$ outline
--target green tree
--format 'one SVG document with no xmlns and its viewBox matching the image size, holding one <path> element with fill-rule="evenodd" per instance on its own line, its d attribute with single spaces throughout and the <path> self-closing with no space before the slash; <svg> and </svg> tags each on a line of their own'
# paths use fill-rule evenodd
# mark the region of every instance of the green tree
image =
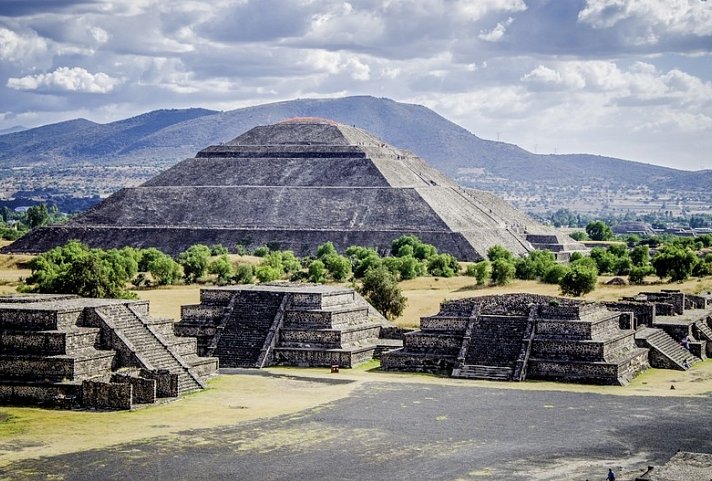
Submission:
<svg viewBox="0 0 712 481">
<path fill-rule="evenodd" d="M 237 266 L 233 279 L 237 284 L 252 284 L 254 280 L 254 267 L 249 264 L 242 263 Z"/>
<path fill-rule="evenodd" d="M 487 250 L 487 257 L 491 263 L 500 259 L 513 263 L 514 259 L 513 254 L 508 250 L 504 247 L 500 245 L 494 245 Z"/>
<path fill-rule="evenodd" d="M 650 261 L 650 249 L 648 245 L 639 245 L 634 247 L 630 253 L 630 257 L 632 262 L 634 266 L 639 267 L 643 267 L 649 265 Z"/>
<path fill-rule="evenodd" d="M 145 271 L 149 272 L 158 285 L 170 285 L 177 284 L 182 275 L 181 266 L 168 255 L 161 253 L 161 255 L 153 258 L 146 267 Z"/>
<path fill-rule="evenodd" d="M 230 280 L 233 274 L 233 267 L 227 255 L 223 254 L 216 259 L 210 262 L 208 266 L 208 272 L 217 276 L 217 280 L 218 284 L 223 285 L 229 283 Z"/>
<path fill-rule="evenodd" d="M 490 277 L 491 273 L 491 267 L 489 261 L 483 260 L 470 266 L 473 267 L 474 272 L 474 276 L 476 280 L 477 285 L 484 285 Z"/>
<path fill-rule="evenodd" d="M 337 255 L 337 250 L 332 242 L 326 242 L 318 246 L 317 251 L 317 258 L 321 259 L 328 255 Z"/>
<path fill-rule="evenodd" d="M 579 297 L 594 290 L 597 282 L 598 273 L 595 267 L 581 263 L 574 263 L 561 279 L 559 284 L 562 294 Z"/>
<path fill-rule="evenodd" d="M 366 271 L 372 268 L 376 268 L 381 265 L 382 261 L 377 252 L 373 249 L 360 246 L 351 246 L 346 250 L 346 254 L 351 261 L 354 277 L 361 278 L 365 275 Z"/>
<path fill-rule="evenodd" d="M 186 282 L 191 283 L 195 282 L 206 274 L 210 256 L 210 249 L 205 245 L 201 244 L 197 244 L 192 246 L 178 256 L 178 263 L 182 266 Z"/>
<path fill-rule="evenodd" d="M 261 283 L 271 282 L 280 279 L 284 273 L 275 268 L 268 265 L 259 265 L 255 270 L 255 275 Z"/>
<path fill-rule="evenodd" d="M 616 257 L 607 250 L 600 247 L 595 247 L 591 249 L 590 256 L 595 262 L 597 267 L 598 272 L 602 274 L 615 272 Z"/>
<path fill-rule="evenodd" d="M 351 263 L 348 258 L 337 254 L 327 254 L 321 258 L 321 260 L 331 276 L 335 281 L 340 282 L 349 278 L 352 273 L 352 268 Z"/>
<path fill-rule="evenodd" d="M 148 272 L 149 270 L 148 265 L 153 261 L 161 258 L 167 255 L 156 248 L 152 248 L 142 249 L 139 251 L 138 266 L 138 270 L 141 272 Z"/>
<path fill-rule="evenodd" d="M 30 263 L 31 274 L 25 281 L 25 285 L 19 289 L 24 292 L 75 294 L 86 297 L 115 298 L 136 298 L 135 294 L 128 291 L 126 286 L 137 273 L 137 265 L 134 258 L 122 255 L 119 250 L 113 249 L 106 251 L 99 249 L 91 249 L 74 239 L 63 246 L 57 247 L 33 259 Z"/>
<path fill-rule="evenodd" d="M 642 266 L 633 266 L 630 270 L 628 277 L 629 283 L 639 285 L 644 284 L 645 276 L 651 275 L 655 272 L 651 265 L 647 264 Z"/>
<path fill-rule="evenodd" d="M 670 282 L 683 281 L 690 277 L 698 260 L 697 255 L 688 248 L 679 247 L 675 245 L 666 245 L 658 251 L 651 262 L 657 276 L 661 279 L 669 278 Z"/>
<path fill-rule="evenodd" d="M 254 249 L 253 254 L 254 256 L 259 257 L 263 257 L 270 253 L 270 249 L 268 246 L 264 245 L 258 247 Z"/>
<path fill-rule="evenodd" d="M 599 220 L 588 223 L 585 228 L 586 232 L 590 239 L 597 241 L 604 241 L 609 240 L 613 237 L 613 233 L 609 225 L 602 221 Z"/>
<path fill-rule="evenodd" d="M 321 260 L 316 259 L 309 264 L 308 271 L 308 278 L 310 282 L 317 283 L 321 283 L 325 282 L 326 276 L 326 268 L 324 264 Z"/>
<path fill-rule="evenodd" d="M 491 263 L 491 280 L 494 285 L 508 285 L 515 278 L 516 268 L 512 260 L 508 260 L 505 258 L 498 258 Z"/>
<path fill-rule="evenodd" d="M 369 303 L 383 315 L 389 319 L 393 319 L 401 314 L 405 308 L 407 300 L 403 295 L 395 277 L 388 270 L 383 267 L 379 267 L 367 271 L 364 277 L 360 292 Z"/>
<path fill-rule="evenodd" d="M 452 277 L 458 273 L 459 269 L 459 264 L 453 256 L 445 253 L 441 253 L 430 257 L 428 260 L 427 269 L 432 276 L 439 277 Z"/>
<path fill-rule="evenodd" d="M 221 244 L 216 244 L 211 246 L 210 245 L 210 250 L 211 256 L 218 256 L 230 254 L 227 248 Z"/>
<path fill-rule="evenodd" d="M 519 258 L 515 261 L 516 275 L 517 279 L 531 280 L 543 277 L 544 273 L 553 265 L 555 264 L 555 258 L 554 254 L 546 250 L 538 250 L 530 252 L 525 258 Z"/>
<path fill-rule="evenodd" d="M 27 209 L 26 214 L 27 225 L 32 229 L 38 227 L 48 224 L 50 221 L 50 214 L 45 204 L 39 204 L 41 205 L 32 206 Z"/>
<path fill-rule="evenodd" d="M 407 280 L 416 278 L 425 275 L 426 269 L 424 262 L 420 260 L 413 256 L 406 256 L 408 255 L 400 257 L 400 267 L 399 271 L 401 280 Z"/>
<path fill-rule="evenodd" d="M 561 264 L 552 264 L 547 270 L 544 274 L 541 279 L 544 283 L 551 284 L 559 284 L 564 275 L 569 271 L 569 267 Z"/>
<path fill-rule="evenodd" d="M 582 231 L 576 231 L 569 234 L 569 237 L 576 241 L 584 241 L 588 239 L 588 235 L 584 232 Z"/>
</svg>

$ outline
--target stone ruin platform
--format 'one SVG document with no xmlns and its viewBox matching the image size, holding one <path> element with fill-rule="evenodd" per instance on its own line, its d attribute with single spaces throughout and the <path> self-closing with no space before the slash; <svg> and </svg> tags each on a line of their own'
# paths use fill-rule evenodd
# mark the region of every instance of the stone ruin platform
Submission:
<svg viewBox="0 0 712 481">
<path fill-rule="evenodd" d="M 259 368 L 276 365 L 301 366 L 336 366 L 349 368 L 378 356 L 381 351 L 393 348 L 394 339 L 380 339 L 393 331 L 392 326 L 353 289 L 318 285 L 283 283 L 232 286 L 201 289 L 200 304 L 182 306 L 181 321 L 174 326 L 177 335 L 197 338 L 198 352 L 202 355 L 219 357 L 221 367 L 242 367 Z"/>
<path fill-rule="evenodd" d="M 712 295 L 708 293 L 703 295 L 684 293 L 678 290 L 664 290 L 660 292 L 642 292 L 635 296 L 624 298 L 616 302 L 606 302 L 607 307 L 612 310 L 632 312 L 631 327 L 636 330 L 636 343 L 651 350 L 650 361 L 653 367 L 681 370 L 687 370 L 692 364 L 710 356 L 712 352 Z M 682 347 L 682 341 L 687 338 L 687 348 Z"/>
<path fill-rule="evenodd" d="M 636 346 L 633 329 L 620 328 L 626 314 L 610 311 L 604 305 L 584 303 L 568 299 L 526 294 L 510 294 L 479 297 L 444 302 L 438 315 L 421 318 L 421 330 L 403 335 L 404 348 L 382 354 L 381 367 L 385 370 L 448 372 L 454 377 L 495 380 L 521 381 L 525 379 L 537 379 L 600 384 L 625 384 L 641 370 L 648 367 L 648 350 Z"/>
<path fill-rule="evenodd" d="M 525 255 L 537 246 L 551 250 L 562 260 L 571 250 L 586 250 L 585 246 L 538 223 L 492 194 L 463 188 L 412 154 L 387 144 L 359 128 L 317 119 L 302 122 L 288 122 L 256 127 L 226 143 L 208 147 L 137 187 L 125 188 L 65 224 L 37 228 L 0 251 L 5 252 L 43 252 L 75 238 L 92 247 L 109 248 L 129 246 L 140 248 L 155 247 L 170 255 L 176 255 L 195 244 L 221 244 L 233 250 L 237 244 L 249 250 L 267 244 L 276 248 L 293 250 L 298 256 L 313 254 L 321 243 L 331 241 L 340 252 L 352 245 L 372 247 L 383 253 L 389 251 L 393 240 L 403 235 L 414 235 L 461 260 L 480 260 L 493 245 L 502 245 L 517 255 Z"/>
<path fill-rule="evenodd" d="M 162 398 L 173 398 L 204 387 L 206 378 L 217 371 L 217 358 L 198 357 L 196 340 L 174 337 L 172 320 L 150 317 L 148 302 L 110 299 L 91 299 L 68 295 L 19 295 L 15 296 L 0 296 L 0 404 L 37 405 L 65 408 L 130 409 L 138 404 L 152 403 Z"/>
</svg>

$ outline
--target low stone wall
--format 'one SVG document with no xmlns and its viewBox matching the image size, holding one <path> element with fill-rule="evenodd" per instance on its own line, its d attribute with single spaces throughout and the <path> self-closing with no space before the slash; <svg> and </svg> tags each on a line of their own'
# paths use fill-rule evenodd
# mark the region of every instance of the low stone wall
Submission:
<svg viewBox="0 0 712 481">
<path fill-rule="evenodd" d="M 0 378 L 7 379 L 40 380 L 50 380 L 59 381 L 63 379 L 74 379 L 74 359 L 70 358 L 19 357 L 0 356 Z"/>
<path fill-rule="evenodd" d="M 97 381 L 83 381 L 82 386 L 82 404 L 89 408 L 104 409 L 127 410 L 133 408 L 133 387 L 130 383 L 121 384 L 109 383 Z"/>
<path fill-rule="evenodd" d="M 527 377 L 531 379 L 541 379 L 558 380 L 570 382 L 580 382 L 596 384 L 613 385 L 618 385 L 618 364 L 575 362 L 571 361 L 565 362 L 559 362 L 552 360 L 531 360 L 527 369 Z"/>
<path fill-rule="evenodd" d="M 462 345 L 462 335 L 449 335 L 440 333 L 422 332 L 409 333 L 404 339 L 404 347 L 411 351 L 439 352 L 452 355 L 457 355 Z"/>
<path fill-rule="evenodd" d="M 287 365 L 309 367 L 327 367 L 337 365 L 343 368 L 349 368 L 373 358 L 373 353 L 376 346 L 372 346 L 363 350 L 348 351 L 344 350 L 299 349 L 297 348 L 274 348 L 273 365 Z"/>
<path fill-rule="evenodd" d="M 706 310 L 712 308 L 712 297 L 708 296 L 702 296 L 690 294 L 686 294 L 685 303 L 685 309 L 701 309 Z"/>
<path fill-rule="evenodd" d="M 4 353 L 50 355 L 60 355 L 66 353 L 66 347 L 65 343 L 66 335 L 60 332 L 32 332 L 0 331 L 0 353 Z"/>
<path fill-rule="evenodd" d="M 381 356 L 381 369 L 389 371 L 424 372 L 438 374 L 451 372 L 454 367 L 456 360 L 454 356 L 450 357 L 446 357 L 441 355 L 421 355 L 413 353 L 408 353 L 398 350 L 385 353 Z"/>
<path fill-rule="evenodd" d="M 4 405 L 36 405 L 68 409 L 69 408 L 76 408 L 80 406 L 82 396 L 81 385 L 77 384 L 68 384 L 25 384 L 21 385 L 5 384 L 0 384 L 0 402 Z"/>
<path fill-rule="evenodd" d="M 577 339 L 590 339 L 592 330 L 592 321 L 586 321 L 556 320 L 552 319 L 540 319 L 536 321 L 535 331 L 536 335 L 540 336 L 556 338 Z"/>
<path fill-rule="evenodd" d="M 656 315 L 656 305 L 651 303 L 628 301 L 619 301 L 617 302 L 605 302 L 606 307 L 611 310 L 621 312 L 632 312 L 634 316 L 634 321 L 633 325 L 627 328 L 636 329 L 642 325 L 653 326 Z"/>
<path fill-rule="evenodd" d="M 641 295 L 644 295 L 649 302 L 659 302 L 671 304 L 673 305 L 673 310 L 675 314 L 683 314 L 685 307 L 685 294 L 675 290 L 664 290 L 661 292 L 642 292 Z M 661 312 L 658 312 L 659 315 L 668 315 Z"/>
<path fill-rule="evenodd" d="M 227 306 L 232 298 L 236 293 L 235 291 L 226 289 L 225 290 L 217 289 L 200 289 L 200 300 L 201 304 L 209 304 L 221 306 Z"/>
<path fill-rule="evenodd" d="M 167 370 L 155 370 L 155 371 L 143 369 L 140 372 L 141 377 L 155 380 L 156 384 L 156 396 L 160 398 L 169 397 L 177 397 L 179 394 L 179 390 L 178 375 L 172 373 Z"/>
<path fill-rule="evenodd" d="M 111 377 L 111 382 L 119 384 L 129 384 L 133 387 L 132 396 L 133 402 L 138 403 L 154 403 L 157 397 L 156 380 L 119 374 L 113 374 Z"/>
<path fill-rule="evenodd" d="M 464 332 L 470 319 L 467 317 L 442 317 L 439 315 L 435 316 L 421 318 L 420 323 L 421 330 L 453 332 Z"/>
<path fill-rule="evenodd" d="M 209 305 L 198 304 L 194 305 L 185 305 L 181 306 L 181 318 L 182 322 L 203 323 L 207 323 L 209 324 L 217 322 L 222 318 L 225 308 L 225 306 L 219 305 Z"/>
<path fill-rule="evenodd" d="M 382 326 L 380 332 L 380 339 L 395 339 L 402 340 L 404 335 L 410 332 L 413 332 L 417 329 L 411 328 L 405 328 L 394 326 Z"/>
</svg>

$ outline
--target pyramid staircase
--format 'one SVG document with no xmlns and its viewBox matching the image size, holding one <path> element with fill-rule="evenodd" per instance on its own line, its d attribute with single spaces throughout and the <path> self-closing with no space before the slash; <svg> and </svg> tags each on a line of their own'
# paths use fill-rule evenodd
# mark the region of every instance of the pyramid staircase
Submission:
<svg viewBox="0 0 712 481">
<path fill-rule="evenodd" d="M 682 370 L 687 370 L 693 364 L 700 361 L 701 359 L 691 354 L 688 350 L 683 347 L 662 329 L 646 327 L 637 331 L 635 336 L 637 341 L 642 344 L 650 350 L 651 366 L 660 368 Z"/>
<path fill-rule="evenodd" d="M 521 357 L 524 339 L 528 338 L 528 334 L 531 329 L 528 316 L 479 315 L 472 324 L 472 332 L 465 336 L 464 348 L 465 352 L 461 363 L 453 370 L 452 377 L 491 380 L 515 380 L 515 370 L 517 366 L 517 362 Z"/>
<path fill-rule="evenodd" d="M 196 343 L 194 339 L 178 338 L 169 330 L 172 326 L 172 321 L 160 320 L 141 315 L 137 310 L 126 304 L 118 304 L 99 308 L 96 311 L 103 321 L 111 327 L 115 334 L 123 337 L 125 343 L 135 354 L 142 368 L 150 370 L 167 371 L 178 376 L 178 395 L 206 387 L 204 381 L 198 373 L 201 367 L 205 368 L 209 371 L 215 371 L 218 365 L 215 358 L 198 358 L 196 352 Z"/>
<path fill-rule="evenodd" d="M 703 320 L 698 320 L 694 325 L 700 338 L 708 342 L 712 342 L 712 329 L 708 326 L 707 322 Z"/>
<path fill-rule="evenodd" d="M 269 293 L 242 291 L 236 295 L 233 308 L 224 325 L 222 332 L 219 336 L 214 354 L 219 358 L 222 367 L 257 367 L 260 355 L 271 327 L 284 297 L 284 293 Z"/>
<path fill-rule="evenodd" d="M 151 403 L 162 397 L 172 397 L 203 387 L 205 378 L 217 369 L 217 359 L 197 358 L 195 340 L 175 338 L 172 333 L 172 321 L 148 317 L 147 302 L 80 298 L 73 296 L 45 295 L 0 297 L 0 402 L 21 405 L 43 405 L 62 408 L 87 407 L 106 409 L 129 409 L 139 403 Z"/>
</svg>

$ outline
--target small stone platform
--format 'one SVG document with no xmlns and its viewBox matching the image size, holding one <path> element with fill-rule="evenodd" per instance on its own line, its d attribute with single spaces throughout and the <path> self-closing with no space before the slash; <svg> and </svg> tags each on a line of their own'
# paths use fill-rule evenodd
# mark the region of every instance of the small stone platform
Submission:
<svg viewBox="0 0 712 481">
<path fill-rule="evenodd" d="M 175 325 L 176 335 L 196 338 L 199 354 L 219 357 L 221 367 L 251 367 L 260 368 L 272 365 L 352 367 L 375 357 L 382 351 L 394 348 L 398 341 L 391 339 L 380 340 L 382 328 L 392 326 L 353 289 L 310 284 L 284 283 L 259 284 L 201 289 L 200 304 L 182 306 L 181 321 Z"/>
<path fill-rule="evenodd" d="M 421 318 L 421 331 L 404 334 L 404 348 L 385 353 L 381 360 L 383 370 L 448 372 L 454 377 L 481 379 L 519 381 L 529 378 L 600 384 L 626 384 L 637 372 L 648 367 L 647 349 L 639 348 L 635 343 L 633 329 L 621 329 L 621 313 L 612 311 L 599 304 L 583 303 L 569 299 L 527 294 L 510 294 L 472 298 L 444 302 L 438 315 Z"/>
<path fill-rule="evenodd" d="M 14 296 L 0 296 L 0 404 L 39 405 L 64 408 L 130 409 L 137 404 L 153 403 L 160 398 L 170 398 L 204 387 L 206 378 L 217 371 L 217 358 L 198 358 L 196 341 L 173 336 L 173 320 L 150 317 L 148 302 L 108 299 L 90 299 L 67 295 L 20 295 Z"/>
</svg>

